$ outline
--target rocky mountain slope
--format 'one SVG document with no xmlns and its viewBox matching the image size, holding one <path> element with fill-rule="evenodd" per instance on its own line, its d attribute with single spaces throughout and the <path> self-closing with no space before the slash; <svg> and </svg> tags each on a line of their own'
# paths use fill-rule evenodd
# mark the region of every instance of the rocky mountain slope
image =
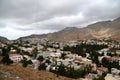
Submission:
<svg viewBox="0 0 120 80">
<path fill-rule="evenodd" d="M 9 41 L 7 38 L 0 36 L 0 42 L 1 42 L 5 43 Z"/>
<path fill-rule="evenodd" d="M 28 39 L 39 38 L 46 38 L 56 41 L 64 41 L 77 40 L 90 39 L 94 39 L 109 38 L 116 39 L 120 39 L 120 34 L 119 36 L 120 32 L 120 18 L 118 18 L 112 21 L 105 21 L 97 22 L 93 24 L 88 25 L 87 27 L 81 28 L 72 27 L 68 27 L 60 31 L 52 33 L 39 35 L 31 35 L 26 37 L 18 38 L 20 39 L 24 39 L 22 40 L 27 39 L 30 38 Z"/>
</svg>

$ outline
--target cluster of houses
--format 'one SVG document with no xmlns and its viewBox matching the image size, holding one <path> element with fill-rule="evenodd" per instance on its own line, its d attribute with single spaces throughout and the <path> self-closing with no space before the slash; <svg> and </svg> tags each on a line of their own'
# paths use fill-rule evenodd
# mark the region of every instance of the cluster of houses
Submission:
<svg viewBox="0 0 120 80">
<path fill-rule="evenodd" d="M 16 46 L 22 51 L 29 52 L 27 53 L 32 54 L 33 49 L 37 47 L 38 53 L 36 57 L 34 58 L 28 55 L 24 55 L 22 52 L 22 54 L 18 53 L 16 53 L 16 50 L 12 48 L 11 48 L 10 52 L 13 54 L 9 54 L 10 59 L 14 61 L 15 62 L 19 62 L 24 59 L 22 58 L 25 57 L 28 59 L 26 60 L 31 60 L 33 64 L 32 64 L 34 69 L 38 69 L 38 68 L 42 63 L 46 63 L 44 64 L 48 67 L 46 67 L 46 71 L 50 71 L 50 69 L 55 70 L 56 66 L 62 64 L 66 66 L 70 66 L 74 67 L 75 70 L 80 69 L 84 69 L 86 65 L 91 65 L 91 68 L 94 73 L 90 73 L 85 75 L 85 78 L 90 79 L 99 78 L 97 77 L 102 76 L 103 73 L 108 72 L 108 69 L 102 66 L 101 67 L 97 67 L 95 63 L 92 63 L 94 62 L 87 57 L 89 57 L 89 53 L 85 53 L 88 54 L 86 57 L 79 56 L 78 54 L 74 54 L 69 51 L 62 51 L 64 46 L 68 45 L 69 46 L 75 46 L 79 44 L 89 44 L 93 45 L 95 44 L 104 45 L 108 45 L 109 47 L 98 51 L 99 54 L 105 53 L 103 54 L 105 55 L 97 57 L 99 58 L 99 62 L 101 62 L 101 60 L 105 57 L 112 61 L 119 61 L 119 66 L 120 66 L 120 50 L 116 50 L 117 55 L 119 55 L 119 56 L 112 56 L 112 57 L 107 55 L 108 51 L 109 53 L 109 48 L 114 48 L 112 47 L 120 49 L 120 43 L 119 41 L 115 42 L 116 41 L 99 40 L 87 40 L 79 41 L 63 42 L 57 42 L 49 41 L 46 39 L 44 39 L 40 41 L 39 42 L 36 40 L 31 44 L 30 42 L 25 44 L 29 47 L 23 47 L 26 45 L 22 46 L 19 46 L 15 44 L 15 46 Z M 120 70 L 116 69 L 117 68 L 113 68 L 111 69 L 111 73 L 114 77 L 114 75 L 120 75 Z M 37 59 L 40 55 L 41 56 L 45 59 L 41 62 Z M 48 47 L 46 48 L 43 46 L 51 46 L 53 47 Z M 36 45 L 32 45 L 34 42 L 37 43 Z M 64 56 L 64 60 L 62 57 L 63 54 L 65 54 Z M 2 53 L 2 52 L 0 48 L 0 53 Z M 110 53 L 114 54 L 114 52 L 112 52 Z M 48 59 L 50 63 L 47 62 Z"/>
</svg>

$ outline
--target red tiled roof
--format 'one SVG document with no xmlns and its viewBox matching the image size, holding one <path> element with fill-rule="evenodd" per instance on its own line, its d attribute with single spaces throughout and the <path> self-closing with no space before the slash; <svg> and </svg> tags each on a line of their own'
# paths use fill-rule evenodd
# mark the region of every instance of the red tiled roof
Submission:
<svg viewBox="0 0 120 80">
<path fill-rule="evenodd" d="M 85 74 L 84 77 L 87 78 L 88 76 L 88 74 Z"/>
<path fill-rule="evenodd" d="M 9 56 L 22 56 L 19 54 L 9 54 Z"/>
<path fill-rule="evenodd" d="M 104 67 L 100 67 L 96 69 L 104 72 L 107 70 L 105 67 Z"/>
<path fill-rule="evenodd" d="M 111 56 L 110 58 L 105 58 L 109 61 L 113 61 L 112 60 Z"/>
</svg>

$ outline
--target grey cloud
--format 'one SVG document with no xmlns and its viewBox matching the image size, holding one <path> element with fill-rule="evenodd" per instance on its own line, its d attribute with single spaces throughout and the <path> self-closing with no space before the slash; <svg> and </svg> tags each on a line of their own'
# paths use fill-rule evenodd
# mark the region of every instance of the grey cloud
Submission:
<svg viewBox="0 0 120 80">
<path fill-rule="evenodd" d="M 13 29 L 21 31 L 31 31 L 31 33 L 37 30 L 39 32 L 38 30 L 46 30 L 46 32 L 55 31 L 61 30 L 62 29 L 66 27 L 76 26 L 78 27 L 85 26 L 90 23 L 97 21 L 104 20 L 114 19 L 118 17 L 120 17 L 120 9 L 119 11 L 120 5 L 120 0 L 73 0 L 75 1 L 71 0 L 0 0 L 0 25 L 1 28 L 6 26 L 9 27 L 10 25 L 11 29 Z M 2 20 L 7 20 L 7 22 L 4 22 L 4 25 L 1 21 Z"/>
<path fill-rule="evenodd" d="M 16 0 L 18 1 L 14 0 L 1 0 L 0 7 L 0 17 L 7 18 L 20 18 L 22 21 L 22 19 L 25 20 L 24 22 L 20 21 L 18 22 L 22 22 L 24 25 L 25 23 L 28 24 L 32 22 L 40 21 L 44 20 L 49 19 L 56 16 L 63 16 L 67 15 L 65 16 L 76 14 L 81 10 L 83 5 L 84 5 L 86 1 L 82 1 L 76 0 L 75 1 L 71 0 L 49 0 L 51 1 L 47 0 L 39 0 L 41 1 L 35 0 Z"/>
<path fill-rule="evenodd" d="M 97 19 L 95 18 L 103 20 L 106 19 L 110 19 L 120 17 L 120 12 L 119 7 L 120 9 L 120 0 L 101 0 L 101 2 L 92 4 L 93 5 L 88 5 L 90 6 L 83 11 L 84 15 L 88 17 L 94 18 Z"/>
<path fill-rule="evenodd" d="M 0 28 L 5 28 L 7 26 L 5 24 L 1 24 L 0 22 Z"/>
<path fill-rule="evenodd" d="M 2 16 L 6 17 L 21 18 L 27 18 L 27 19 L 35 17 L 39 17 L 40 15 L 40 18 L 43 14 L 44 18 L 46 15 L 47 17 L 52 15 L 59 14 L 61 15 L 61 13 L 65 13 L 69 12 L 70 15 L 71 13 L 72 12 L 70 7 L 76 6 L 74 5 L 76 4 L 72 5 L 73 4 L 69 5 L 71 4 L 67 2 L 69 1 L 69 2 L 72 0 L 64 0 L 60 1 L 52 0 L 51 1 L 47 0 L 39 0 L 41 1 L 35 0 L 25 0 L 27 1 L 23 0 L 16 0 L 18 1 L 14 0 L 1 0 L 0 7 L 1 17 L 4 17 Z M 68 1 L 65 3 L 63 2 Z M 63 3 L 65 4 L 62 4 Z"/>
<path fill-rule="evenodd" d="M 6 26 L 6 24 L 2 22 L 0 22 L 0 28 L 5 28 Z"/>
</svg>

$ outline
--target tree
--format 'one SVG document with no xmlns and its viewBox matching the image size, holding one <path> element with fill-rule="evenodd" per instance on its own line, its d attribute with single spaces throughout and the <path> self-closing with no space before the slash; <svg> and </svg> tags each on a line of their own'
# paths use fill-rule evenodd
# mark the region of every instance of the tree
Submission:
<svg viewBox="0 0 120 80">
<path fill-rule="evenodd" d="M 38 49 L 36 48 L 38 47 L 34 48 L 32 52 L 34 57 L 35 59 L 38 53 Z"/>
<path fill-rule="evenodd" d="M 107 58 L 104 57 L 102 60 L 102 64 L 104 67 L 108 67 L 107 66 L 109 62 L 107 59 Z"/>
<path fill-rule="evenodd" d="M 27 62 L 27 58 L 23 56 L 23 60 L 20 62 L 22 62 L 22 66 L 25 67 L 27 67 L 28 63 Z"/>
<path fill-rule="evenodd" d="M 2 56 L 4 56 L 8 55 L 8 54 L 10 50 L 10 46 L 6 46 L 2 48 Z"/>
<path fill-rule="evenodd" d="M 22 65 L 23 67 L 27 67 L 27 65 L 28 65 L 26 60 L 23 60 L 23 64 Z"/>
<path fill-rule="evenodd" d="M 45 63 L 41 64 L 38 68 L 38 70 L 45 70 L 46 68 Z"/>
<path fill-rule="evenodd" d="M 65 59 L 66 55 L 65 53 L 62 53 L 61 56 L 62 59 Z"/>
<path fill-rule="evenodd" d="M 10 59 L 8 54 L 6 54 L 1 61 L 3 64 L 9 65 L 13 63 L 14 62 Z"/>
<path fill-rule="evenodd" d="M 59 67 L 58 65 L 59 69 L 58 67 L 58 73 L 59 75 L 63 75 L 64 76 L 66 72 L 65 67 L 62 63 Z"/>
<path fill-rule="evenodd" d="M 37 59 L 37 60 L 42 61 L 44 60 L 44 57 L 43 56 L 39 56 Z"/>
</svg>

